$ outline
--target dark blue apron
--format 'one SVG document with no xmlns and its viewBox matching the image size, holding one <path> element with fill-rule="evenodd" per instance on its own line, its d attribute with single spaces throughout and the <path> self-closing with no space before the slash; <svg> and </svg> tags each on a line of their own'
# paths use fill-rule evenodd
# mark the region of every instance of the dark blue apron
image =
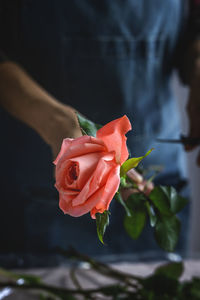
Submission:
<svg viewBox="0 0 200 300">
<path fill-rule="evenodd" d="M 176 138 L 180 132 L 178 116 L 170 85 L 175 48 L 184 22 L 183 0 L 148 0 L 105 1 L 77 0 L 69 1 L 43 0 L 5 1 L 2 17 L 2 48 L 9 57 L 19 63 L 49 92 L 61 101 L 74 107 L 89 118 L 98 123 L 103 124 L 126 113 L 133 125 L 133 131 L 128 134 L 128 143 L 133 156 L 143 155 L 150 148 L 155 147 L 154 151 L 144 162 L 145 167 L 152 165 L 165 165 L 164 176 L 168 179 L 181 176 L 181 164 L 182 154 L 181 147 L 155 144 L 155 137 Z M 95 222 L 88 216 L 77 218 L 64 216 L 58 208 L 58 196 L 53 187 L 54 182 L 51 153 L 49 148 L 33 130 L 1 111 L 1 168 L 1 203 L 0 228 L 2 239 L 1 252 L 16 251 L 26 253 L 53 253 L 56 246 L 67 247 L 71 245 L 88 254 L 134 253 L 141 251 L 157 249 L 148 228 L 139 241 L 134 242 L 127 237 L 123 229 L 122 222 L 123 209 L 114 202 L 111 208 L 111 224 L 106 234 L 107 246 L 101 246 L 96 237 Z"/>
</svg>

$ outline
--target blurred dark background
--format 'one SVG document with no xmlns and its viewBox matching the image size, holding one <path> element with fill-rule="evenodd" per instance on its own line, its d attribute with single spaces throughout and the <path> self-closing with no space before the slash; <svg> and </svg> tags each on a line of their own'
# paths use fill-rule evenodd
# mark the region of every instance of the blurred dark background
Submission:
<svg viewBox="0 0 200 300">
<path fill-rule="evenodd" d="M 154 146 L 155 150 L 143 164 L 144 169 L 158 164 L 163 167 L 163 172 L 156 177 L 156 182 L 177 187 L 186 178 L 184 150 L 181 145 L 162 145 L 155 142 L 156 137 L 169 138 L 177 138 L 181 132 L 178 109 L 172 89 L 172 76 L 175 65 L 174 60 L 181 35 L 185 26 L 188 11 L 182 1 L 163 1 L 157 0 L 139 1 L 100 1 L 12 0 L 0 1 L 0 48 L 8 59 L 17 63 L 25 69 L 38 83 L 58 100 L 75 108 L 97 123 L 103 124 L 126 113 L 132 122 L 133 130 L 128 136 L 128 143 L 133 156 L 140 156 Z M 165 255 L 155 243 L 152 230 L 147 227 L 138 241 L 132 241 L 125 233 L 122 223 L 124 213 L 120 205 L 113 202 L 111 206 L 111 223 L 104 237 L 108 244 L 104 247 L 97 241 L 95 222 L 88 216 L 77 218 L 63 215 L 58 206 L 58 195 L 54 187 L 54 181 L 51 149 L 33 129 L 9 115 L 5 110 L 1 109 L 0 113 L 1 149 L 0 147 L 1 158 L 0 263 L 12 267 L 54 265 L 62 262 L 56 253 L 56 247 L 66 248 L 71 245 L 83 252 L 92 255 L 127 255 L 134 257 L 157 257 Z M 182 214 L 183 228 L 177 250 L 180 254 L 186 254 L 189 213 L 189 205 Z M 180 95 L 180 86 L 176 87 L 176 91 Z M 190 195 L 187 187 L 185 194 Z"/>
</svg>

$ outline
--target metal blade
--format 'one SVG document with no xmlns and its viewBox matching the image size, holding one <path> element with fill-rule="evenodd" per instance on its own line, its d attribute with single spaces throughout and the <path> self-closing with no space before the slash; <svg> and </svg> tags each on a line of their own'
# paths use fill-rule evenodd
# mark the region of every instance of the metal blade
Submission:
<svg viewBox="0 0 200 300">
<path fill-rule="evenodd" d="M 156 141 L 162 143 L 183 143 L 183 140 L 179 139 L 163 139 L 157 138 Z"/>
<path fill-rule="evenodd" d="M 200 145 L 200 138 L 194 138 L 188 137 L 181 135 L 180 139 L 163 139 L 157 138 L 156 140 L 157 142 L 166 143 L 178 143 L 186 145 L 190 145 L 195 146 Z"/>
</svg>

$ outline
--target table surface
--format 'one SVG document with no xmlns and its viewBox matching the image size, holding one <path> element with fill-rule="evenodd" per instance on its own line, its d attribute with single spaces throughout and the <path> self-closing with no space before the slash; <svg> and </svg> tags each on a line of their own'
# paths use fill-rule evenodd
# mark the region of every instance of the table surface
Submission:
<svg viewBox="0 0 200 300">
<path fill-rule="evenodd" d="M 70 271 L 72 268 L 64 266 L 59 267 L 51 268 L 24 270 L 17 270 L 18 273 L 29 274 L 37 275 L 41 277 L 45 283 L 56 286 L 68 288 L 75 288 L 70 276 Z M 103 285 L 111 284 L 117 281 L 115 281 L 107 277 L 98 274 L 94 271 L 90 269 L 89 265 L 87 263 L 83 263 L 78 267 L 76 269 L 76 276 L 82 287 L 87 289 L 92 288 L 97 288 Z M 146 276 L 150 275 L 154 271 L 156 267 L 162 264 L 162 262 L 142 263 L 138 263 L 123 262 L 110 265 L 115 269 L 128 273 L 141 276 Z M 0 291 L 0 300 L 4 299 L 7 300 L 26 300 L 24 299 L 33 300 L 40 299 L 39 296 L 30 291 L 14 290 L 9 288 L 5 288 Z M 200 260 L 185 260 L 184 265 L 185 271 L 181 278 L 182 280 L 186 280 L 190 279 L 195 276 L 200 277 Z"/>
</svg>

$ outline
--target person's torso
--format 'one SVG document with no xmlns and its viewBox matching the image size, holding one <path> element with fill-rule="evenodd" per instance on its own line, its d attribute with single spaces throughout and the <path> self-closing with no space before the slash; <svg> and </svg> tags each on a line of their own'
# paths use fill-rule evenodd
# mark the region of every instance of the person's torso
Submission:
<svg viewBox="0 0 200 300">
<path fill-rule="evenodd" d="M 81 0 L 67 1 L 45 0 L 41 1 L 31 0 L 5 1 L 1 16 L 2 48 L 9 57 L 23 66 L 46 90 L 54 95 L 58 100 L 71 105 L 94 121 L 103 124 L 126 113 L 133 124 L 133 132 L 129 136 L 129 144 L 134 155 L 141 155 L 152 146 L 155 137 L 161 134 L 172 137 L 178 133 L 176 117 L 171 120 L 171 112 L 175 110 L 170 88 L 170 77 L 173 66 L 173 56 L 178 38 L 184 19 L 182 0 L 155 0 L 97 1 Z M 57 200 L 51 191 L 53 187 L 53 174 L 50 150 L 38 136 L 30 129 L 1 111 L 1 131 L 2 141 L 1 154 L 5 159 L 1 165 L 4 185 L 8 189 L 11 183 L 16 189 L 15 199 L 13 199 L 13 190 L 7 191 L 4 196 L 8 198 L 9 208 L 13 205 L 10 199 L 14 202 L 16 219 L 22 215 L 25 223 L 20 225 L 26 238 L 26 245 L 21 245 L 22 249 L 45 251 L 59 245 L 66 247 L 77 234 L 82 237 L 74 241 L 76 247 L 81 243 L 89 252 L 108 253 L 125 251 L 130 253 L 131 245 L 121 232 L 124 243 L 120 242 L 119 236 L 115 236 L 115 222 L 111 226 L 112 230 L 108 234 L 111 240 L 110 247 L 102 250 L 101 246 L 96 246 L 95 226 L 85 216 L 79 221 L 66 216 L 62 216 L 58 209 Z M 153 163 L 162 163 L 172 160 L 174 169 L 176 159 L 180 153 L 175 150 L 168 151 L 164 146 L 157 149 L 148 162 Z M 134 250 L 141 249 L 143 244 L 133 243 Z M 16 143 L 15 151 L 11 150 L 10 143 Z M 80 232 L 83 225 L 85 228 L 84 232 Z M 122 213 L 115 211 L 116 215 Z"/>
</svg>

